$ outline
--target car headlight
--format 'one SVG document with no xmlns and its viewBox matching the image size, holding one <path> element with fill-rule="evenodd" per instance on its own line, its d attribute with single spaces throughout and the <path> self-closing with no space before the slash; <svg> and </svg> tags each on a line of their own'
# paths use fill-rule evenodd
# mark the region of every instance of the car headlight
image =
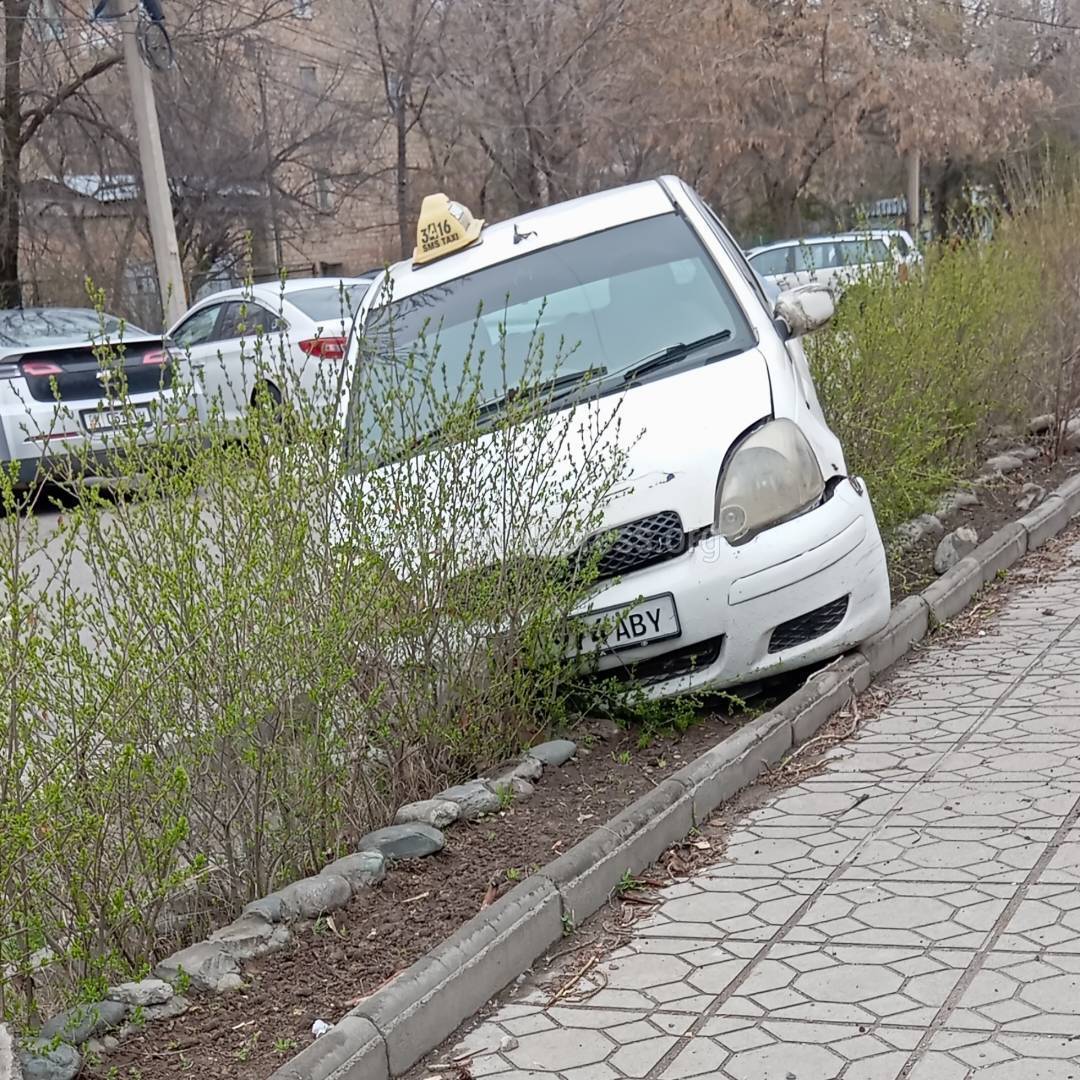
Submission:
<svg viewBox="0 0 1080 1080">
<path fill-rule="evenodd" d="M 795 516 L 816 503 L 824 491 L 824 480 L 814 452 L 798 426 L 790 420 L 780 419 L 767 423 L 750 434 L 736 447 L 719 479 L 715 509 L 715 530 L 730 542 L 747 539 L 764 529 Z"/>
</svg>

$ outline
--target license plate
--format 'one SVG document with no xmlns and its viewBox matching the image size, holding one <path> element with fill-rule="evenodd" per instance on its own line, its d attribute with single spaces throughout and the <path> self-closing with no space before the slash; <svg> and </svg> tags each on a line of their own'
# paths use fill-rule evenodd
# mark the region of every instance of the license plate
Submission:
<svg viewBox="0 0 1080 1080">
<path fill-rule="evenodd" d="M 149 406 L 137 406 L 127 409 L 103 409 L 83 411 L 82 418 L 85 429 L 92 434 L 96 434 L 121 429 L 146 426 L 150 421 Z"/>
<path fill-rule="evenodd" d="M 648 598 L 629 606 L 620 606 L 594 611 L 582 616 L 584 626 L 594 628 L 591 634 L 587 632 L 582 645 L 584 651 L 612 652 L 632 647 L 645 645 L 680 636 L 681 628 L 673 596 L 669 593 Z"/>
</svg>

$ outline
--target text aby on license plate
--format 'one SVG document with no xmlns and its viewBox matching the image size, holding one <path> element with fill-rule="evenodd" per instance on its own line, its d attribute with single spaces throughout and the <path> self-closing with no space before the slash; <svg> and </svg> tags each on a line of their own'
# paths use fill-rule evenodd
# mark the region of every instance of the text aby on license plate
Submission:
<svg viewBox="0 0 1080 1080">
<path fill-rule="evenodd" d="M 83 422 L 86 430 L 92 433 L 102 432 L 131 427 L 143 427 L 150 421 L 150 414 L 148 409 L 144 407 L 135 407 L 128 409 L 104 409 L 87 411 L 83 413 Z"/>
<path fill-rule="evenodd" d="M 669 593 L 644 599 L 636 603 L 594 611 L 582 617 L 586 626 L 592 628 L 591 636 L 587 636 L 582 646 L 587 652 L 596 649 L 607 652 L 643 645 L 680 636 L 681 628 L 673 596 Z"/>
</svg>

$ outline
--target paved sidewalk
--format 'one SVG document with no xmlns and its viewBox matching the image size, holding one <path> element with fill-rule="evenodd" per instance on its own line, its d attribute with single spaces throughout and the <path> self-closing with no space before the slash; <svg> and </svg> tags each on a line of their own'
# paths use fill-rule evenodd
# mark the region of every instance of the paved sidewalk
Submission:
<svg viewBox="0 0 1080 1080">
<path fill-rule="evenodd" d="M 1080 1080 L 1080 544 L 1045 583 L 1019 588 L 982 635 L 961 646 L 927 648 L 890 680 L 896 696 L 829 763 L 829 768 L 748 814 L 732 833 L 722 862 L 664 891 L 662 907 L 635 928 L 634 939 L 602 965 L 607 984 L 584 1003 L 544 1009 L 545 993 L 527 987 L 467 1039 L 464 1046 L 505 1048 L 473 1059 L 472 1075 L 565 1080 L 714 1077 L 736 1080 Z"/>
</svg>

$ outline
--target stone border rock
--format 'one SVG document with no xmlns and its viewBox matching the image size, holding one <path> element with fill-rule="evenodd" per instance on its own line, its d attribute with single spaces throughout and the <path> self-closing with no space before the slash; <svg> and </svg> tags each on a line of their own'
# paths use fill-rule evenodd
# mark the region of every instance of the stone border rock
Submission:
<svg viewBox="0 0 1080 1080">
<path fill-rule="evenodd" d="M 1027 514 L 996 532 L 927 588 L 896 605 L 886 626 L 858 649 L 814 674 L 791 696 L 694 760 L 476 916 L 396 978 L 353 1009 L 328 1032 L 273 1073 L 269 1080 L 385 1080 L 404 1073 L 529 967 L 571 927 L 606 903 L 625 873 L 640 872 L 730 797 L 755 780 L 763 768 L 779 761 L 791 747 L 806 741 L 835 713 L 928 634 L 930 628 L 960 612 L 974 595 L 1000 572 L 1063 530 L 1080 511 L 1080 477 L 1077 473 Z"/>
<path fill-rule="evenodd" d="M 956 534 L 945 529 L 944 519 L 951 517 L 960 509 L 980 504 L 979 496 L 967 488 L 957 488 L 941 496 L 933 513 L 925 513 L 901 523 L 893 531 L 893 540 L 900 551 L 908 551 L 922 541 L 931 538 L 945 542 Z M 984 486 L 1022 467 L 1024 463 L 1039 456 L 1037 448 L 1022 444 L 1017 444 L 986 459 L 981 472 L 969 483 L 969 489 Z M 1026 512 L 1042 501 L 1046 491 L 1039 485 L 1026 484 L 1016 507 Z M 1031 419 L 1027 432 L 1032 435 L 1041 435 L 1048 431 L 1054 422 L 1051 417 L 1042 416 Z M 935 569 L 939 574 L 955 565 L 955 559 L 939 570 L 935 554 Z M 1075 421 L 1080 437 L 1080 413 Z"/>
<path fill-rule="evenodd" d="M 114 1049 L 124 1037 L 142 1029 L 147 1022 L 180 1016 L 190 1007 L 190 1002 L 165 981 L 151 978 L 110 987 L 104 1000 L 74 1006 L 55 1015 L 43 1024 L 35 1037 L 19 1041 L 14 1061 L 19 1071 L 12 1070 L 11 1075 L 29 1080 L 70 1080 L 78 1074 L 83 1064 L 83 1051 L 99 1053 Z M 5 1033 L 0 1024 L 0 1048 Z M 6 1079 L 8 1074 L 0 1070 L 0 1078 Z M 0 1065 L 4 1065 L 4 1055 L 0 1052 Z"/>
<path fill-rule="evenodd" d="M 318 874 L 295 882 L 246 905 L 238 919 L 161 961 L 154 969 L 154 978 L 109 988 L 104 1001 L 69 1008 L 44 1022 L 36 1036 L 19 1042 L 18 1057 L 27 1080 L 72 1080 L 82 1067 L 81 1049 L 96 1052 L 108 1051 L 147 1022 L 181 1015 L 191 1004 L 174 987 L 221 993 L 243 988 L 241 963 L 285 948 L 292 941 L 291 923 L 314 919 L 345 906 L 356 892 L 380 882 L 385 875 L 388 861 L 430 855 L 444 848 L 443 827 L 499 811 L 507 800 L 528 798 L 546 768 L 559 768 L 576 754 L 576 744 L 559 738 L 531 748 L 496 778 L 482 777 L 447 789 L 430 799 L 400 807 L 393 825 L 369 833 L 358 842 L 356 851 L 325 866 Z"/>
</svg>

